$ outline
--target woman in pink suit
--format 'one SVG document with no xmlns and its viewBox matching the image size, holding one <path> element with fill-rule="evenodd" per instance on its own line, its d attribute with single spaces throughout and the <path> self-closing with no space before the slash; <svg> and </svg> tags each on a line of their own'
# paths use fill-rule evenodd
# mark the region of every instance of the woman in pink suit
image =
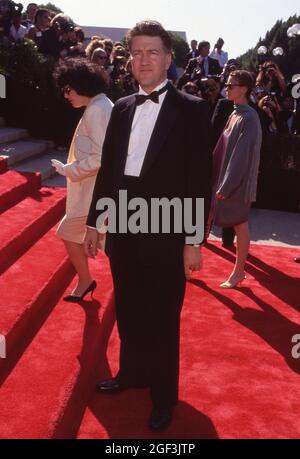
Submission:
<svg viewBox="0 0 300 459">
<path fill-rule="evenodd" d="M 86 222 L 96 178 L 101 162 L 102 148 L 113 105 L 104 93 L 106 89 L 105 79 L 100 68 L 84 59 L 69 59 L 58 65 L 56 69 L 55 76 L 58 85 L 62 90 L 66 99 L 71 103 L 74 108 L 87 107 L 76 129 L 69 152 L 67 164 L 63 164 L 56 160 L 51 160 L 58 173 L 67 177 L 67 196 L 66 213 L 57 230 L 58 236 L 63 240 L 70 259 L 78 274 L 78 282 L 73 292 L 64 298 L 67 301 L 76 302 L 83 299 L 86 294 L 95 290 L 96 282 L 92 279 L 89 269 L 88 261 L 83 248 L 83 243 L 86 231 Z"/>
</svg>

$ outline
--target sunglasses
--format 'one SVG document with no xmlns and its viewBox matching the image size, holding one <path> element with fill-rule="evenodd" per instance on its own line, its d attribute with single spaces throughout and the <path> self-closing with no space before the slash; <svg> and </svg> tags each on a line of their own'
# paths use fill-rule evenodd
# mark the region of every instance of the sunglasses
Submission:
<svg viewBox="0 0 300 459">
<path fill-rule="evenodd" d="M 72 89 L 71 87 L 67 86 L 62 89 L 63 94 L 65 94 L 69 95 L 71 93 Z"/>
<path fill-rule="evenodd" d="M 228 84 L 228 83 L 224 85 L 225 87 L 226 88 L 230 90 L 235 86 L 242 86 L 239 84 Z"/>
</svg>

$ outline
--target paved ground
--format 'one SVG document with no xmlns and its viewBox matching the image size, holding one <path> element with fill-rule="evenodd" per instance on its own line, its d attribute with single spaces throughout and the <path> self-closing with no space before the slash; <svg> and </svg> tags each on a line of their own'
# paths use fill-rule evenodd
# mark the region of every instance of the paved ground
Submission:
<svg viewBox="0 0 300 459">
<path fill-rule="evenodd" d="M 300 213 L 291 213 L 261 209 L 251 208 L 250 223 L 251 241 L 258 244 L 291 247 L 296 247 L 300 250 Z M 220 228 L 213 227 L 211 239 L 219 239 L 221 232 Z"/>
<path fill-rule="evenodd" d="M 293 213 L 253 208 L 250 215 L 250 225 L 251 239 L 252 243 L 264 245 L 269 245 L 289 247 L 296 247 L 300 250 L 300 213 Z M 58 187 L 65 187 L 65 177 L 56 175 L 48 180 L 43 181 L 43 186 Z M 218 240 L 221 236 L 221 229 L 214 226 L 209 239 Z"/>
</svg>

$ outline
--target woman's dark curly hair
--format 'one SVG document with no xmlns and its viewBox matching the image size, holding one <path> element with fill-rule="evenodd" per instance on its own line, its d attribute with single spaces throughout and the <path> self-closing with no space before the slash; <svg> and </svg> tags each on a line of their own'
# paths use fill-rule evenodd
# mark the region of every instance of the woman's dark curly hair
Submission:
<svg viewBox="0 0 300 459">
<path fill-rule="evenodd" d="M 58 63 L 56 67 L 53 75 L 57 85 L 59 88 L 63 88 L 68 85 L 78 93 L 79 95 L 89 97 L 94 97 L 100 93 L 105 93 L 107 90 L 107 86 L 103 76 L 101 68 L 97 65 L 89 61 L 85 58 L 70 58 Z"/>
</svg>

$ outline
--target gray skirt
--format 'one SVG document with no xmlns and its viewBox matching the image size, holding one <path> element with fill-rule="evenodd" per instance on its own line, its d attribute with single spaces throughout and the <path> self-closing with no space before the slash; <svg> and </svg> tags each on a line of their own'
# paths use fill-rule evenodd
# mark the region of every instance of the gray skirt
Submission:
<svg viewBox="0 0 300 459">
<path fill-rule="evenodd" d="M 231 227 L 248 221 L 251 206 L 251 202 L 246 203 L 242 203 L 239 201 L 226 199 L 224 200 L 217 200 L 216 205 L 214 221 L 214 224 L 221 227 Z"/>
</svg>

